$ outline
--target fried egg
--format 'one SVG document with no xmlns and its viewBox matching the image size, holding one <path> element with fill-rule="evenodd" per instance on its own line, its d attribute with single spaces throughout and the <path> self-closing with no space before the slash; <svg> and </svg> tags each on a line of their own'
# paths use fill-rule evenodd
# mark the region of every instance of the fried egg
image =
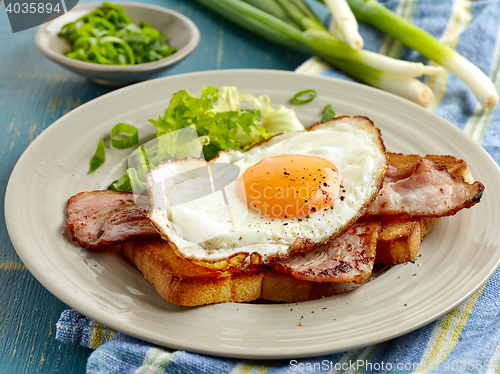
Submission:
<svg viewBox="0 0 500 374">
<path fill-rule="evenodd" d="M 151 170 L 146 176 L 150 206 L 149 219 L 165 240 L 169 241 L 181 256 L 203 262 L 214 262 L 231 259 L 242 262 L 264 263 L 277 258 L 285 258 L 297 251 L 311 249 L 333 240 L 359 218 L 380 189 L 387 167 L 387 159 L 380 132 L 368 118 L 344 116 L 316 124 L 305 130 L 276 135 L 254 146 L 245 152 L 230 150 L 220 152 L 217 158 L 208 162 L 197 158 L 188 158 L 166 162 Z"/>
</svg>

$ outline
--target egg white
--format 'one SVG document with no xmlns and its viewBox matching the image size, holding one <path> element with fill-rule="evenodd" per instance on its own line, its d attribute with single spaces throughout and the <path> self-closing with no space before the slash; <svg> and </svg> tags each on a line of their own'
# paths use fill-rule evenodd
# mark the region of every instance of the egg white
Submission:
<svg viewBox="0 0 500 374">
<path fill-rule="evenodd" d="M 200 159 L 190 158 L 165 162 L 148 173 L 147 179 L 150 208 L 149 218 L 162 236 L 175 246 L 176 250 L 186 258 L 212 262 L 227 259 L 238 254 L 257 254 L 262 262 L 278 257 L 283 258 L 292 253 L 297 239 L 302 238 L 319 245 L 340 234 L 362 214 L 364 209 L 377 193 L 383 180 L 387 166 L 385 150 L 380 134 L 371 121 L 364 117 L 340 117 L 323 123 L 319 123 L 306 130 L 280 134 L 253 147 L 244 153 L 232 150 L 220 152 L 218 157 L 208 163 Z M 241 177 L 248 168 L 265 158 L 284 154 L 296 154 L 322 157 L 334 163 L 339 169 L 342 179 L 340 196 L 335 200 L 332 208 L 319 211 L 304 219 L 290 218 L 284 219 L 267 217 L 247 207 L 241 192 Z M 238 178 L 228 184 L 223 181 L 216 182 L 213 178 L 224 178 L 224 173 L 208 176 L 204 173 L 189 173 L 217 164 L 232 164 L 239 168 Z M 226 186 L 206 194 L 207 184 L 209 180 L 212 185 Z M 176 203 L 176 192 L 181 191 L 189 197 L 181 199 L 183 203 Z"/>
</svg>

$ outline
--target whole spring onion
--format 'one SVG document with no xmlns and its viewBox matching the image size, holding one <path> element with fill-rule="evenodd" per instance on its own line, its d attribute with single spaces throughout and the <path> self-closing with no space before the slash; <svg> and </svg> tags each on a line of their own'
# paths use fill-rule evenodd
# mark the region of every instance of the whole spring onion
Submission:
<svg viewBox="0 0 500 374">
<path fill-rule="evenodd" d="M 332 34 L 325 28 L 314 13 L 303 0 L 244 0 L 196 0 L 224 17 L 258 35 L 276 43 L 300 51 L 316 55 L 358 80 L 371 85 L 403 96 L 424 106 L 428 105 L 433 100 L 433 94 L 429 87 L 415 78 L 425 74 L 440 74 L 442 68 L 424 66 L 424 64 L 398 60 L 382 55 L 364 50 L 356 50 L 343 41 Z M 274 11 L 267 13 L 272 8 L 271 3 L 281 7 L 282 12 Z"/>
<path fill-rule="evenodd" d="M 487 109 L 491 109 L 495 107 L 499 100 L 498 92 L 490 79 L 476 66 L 453 49 L 438 40 L 431 35 L 391 11 L 379 3 L 375 0 L 347 0 L 353 12 L 358 20 L 372 25 L 407 46 L 417 51 L 429 59 L 443 66 L 467 84 L 482 106 Z"/>
<path fill-rule="evenodd" d="M 132 65 L 155 61 L 171 55 L 177 51 L 166 43 L 166 36 L 145 21 L 135 25 L 125 13 L 120 5 L 104 2 L 100 8 L 94 10 L 75 21 L 68 23 L 63 26 L 59 35 L 67 39 L 73 48 L 66 53 L 67 57 L 88 62 L 111 65 Z"/>
<path fill-rule="evenodd" d="M 416 77 L 423 75 L 439 75 L 442 71 L 442 66 L 432 66 L 394 59 L 384 55 L 360 49 L 360 41 L 357 36 L 357 26 L 350 13 L 359 21 L 369 23 L 448 69 L 468 84 L 482 106 L 487 109 L 495 107 L 498 102 L 498 94 L 491 80 L 477 67 L 456 52 L 416 26 L 396 15 L 375 0 L 324 0 L 320 0 L 327 5 L 342 35 L 342 39 L 337 37 L 323 26 L 314 13 L 303 0 L 196 0 L 229 20 L 254 33 L 273 42 L 298 51 L 314 54 L 345 73 L 362 82 L 402 96 L 425 107 L 433 101 L 433 91 Z M 347 3 L 350 9 L 345 8 Z"/>
</svg>

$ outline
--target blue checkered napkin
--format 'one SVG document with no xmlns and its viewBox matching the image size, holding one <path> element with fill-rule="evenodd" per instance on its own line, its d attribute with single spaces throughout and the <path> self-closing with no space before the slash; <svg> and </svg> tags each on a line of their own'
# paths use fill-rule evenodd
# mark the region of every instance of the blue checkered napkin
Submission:
<svg viewBox="0 0 500 374">
<path fill-rule="evenodd" d="M 65 310 L 56 325 L 56 339 L 66 343 L 76 343 L 92 349 L 96 349 L 110 339 L 115 335 L 116 332 L 91 319 L 82 315 L 74 310 Z"/>
<path fill-rule="evenodd" d="M 497 271 L 486 285 L 484 286 L 467 301 L 436 321 L 407 335 L 379 344 L 341 353 L 306 359 L 271 361 L 263 362 L 220 358 L 201 355 L 184 351 L 177 351 L 159 347 L 121 333 L 115 333 L 73 310 L 63 312 L 57 324 L 57 339 L 65 343 L 74 343 L 93 348 L 98 341 L 103 343 L 88 357 L 87 374 L 164 373 L 319 373 L 327 372 L 337 373 L 382 373 L 384 368 L 403 373 L 439 373 L 464 372 L 457 368 L 470 367 L 474 373 L 500 373 L 500 271 Z M 102 336 L 110 339 L 104 344 Z"/>
<path fill-rule="evenodd" d="M 389 371 L 407 373 L 455 373 L 467 371 L 477 373 L 500 373 L 500 269 L 488 282 L 468 300 L 440 319 L 407 335 L 376 345 L 331 355 L 306 359 L 265 362 L 228 359 L 205 356 L 188 352 L 165 349 L 111 330 L 72 310 L 65 311 L 57 324 L 57 339 L 65 343 L 79 344 L 94 349 L 88 360 L 87 373 L 307 373 L 323 372 L 354 373 L 379 373 Z M 390 0 L 382 2 L 389 8 L 446 42 L 490 75 L 496 86 L 500 89 L 500 0 L 483 1 Z M 468 134 L 486 149 L 496 162 L 500 164 L 500 109 L 490 112 L 483 111 L 472 94 L 464 84 L 451 74 L 445 74 L 425 81 L 433 90 L 436 98 L 432 111 L 445 118 Z M 402 46 L 373 29 L 360 24 L 360 30 L 365 42 L 365 48 L 412 61 L 422 61 L 422 56 Z M 301 73 L 350 79 L 341 73 L 330 68 L 317 59 L 311 58 L 296 70 Z"/>
</svg>

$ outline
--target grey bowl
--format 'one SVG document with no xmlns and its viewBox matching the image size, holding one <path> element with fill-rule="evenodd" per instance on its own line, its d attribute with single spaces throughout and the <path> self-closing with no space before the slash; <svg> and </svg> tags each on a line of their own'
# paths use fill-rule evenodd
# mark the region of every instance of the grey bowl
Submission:
<svg viewBox="0 0 500 374">
<path fill-rule="evenodd" d="M 145 20 L 163 33 L 167 35 L 167 43 L 172 47 L 176 48 L 177 52 L 172 55 L 157 61 L 134 65 L 103 65 L 75 60 L 65 56 L 65 52 L 70 48 L 70 44 L 64 39 L 58 35 L 63 25 L 80 17 L 101 6 L 101 2 L 76 7 L 68 13 L 42 25 L 36 33 L 35 41 L 38 49 L 48 58 L 65 68 L 88 78 L 100 84 L 119 86 L 145 80 L 157 75 L 173 66 L 189 55 L 196 47 L 200 40 L 200 33 L 197 27 L 190 19 L 175 11 L 152 5 L 127 2 L 113 2 L 122 6 L 125 12 L 135 24 Z"/>
</svg>

